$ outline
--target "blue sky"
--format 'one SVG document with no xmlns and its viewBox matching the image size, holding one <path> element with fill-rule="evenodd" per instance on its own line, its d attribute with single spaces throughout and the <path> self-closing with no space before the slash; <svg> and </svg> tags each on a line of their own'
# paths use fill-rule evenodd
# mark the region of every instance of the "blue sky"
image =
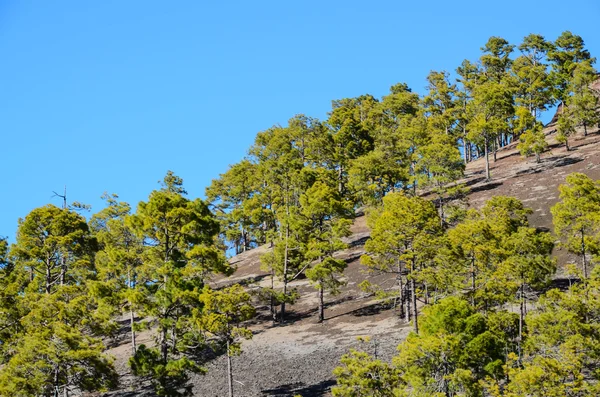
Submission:
<svg viewBox="0 0 600 397">
<path fill-rule="evenodd" d="M 254 1 L 205 2 L 201 1 L 0 1 L 0 123 L 2 166 L 0 204 L 0 234 L 14 239 L 18 219 L 34 208 L 51 202 L 60 206 L 60 200 L 50 196 L 67 185 L 69 201 L 89 202 L 97 212 L 103 205 L 99 198 L 104 191 L 119 194 L 121 198 L 135 205 L 146 198 L 169 168 L 182 177 L 191 197 L 203 196 L 205 185 L 244 156 L 256 133 L 300 113 L 325 119 L 332 100 L 369 93 L 380 98 L 396 82 L 406 82 L 417 92 L 422 93 L 429 70 L 454 70 L 464 58 L 475 60 L 489 36 L 501 36 L 516 44 L 528 33 L 539 33 L 553 40 L 566 29 L 582 36 L 593 56 L 600 57 L 600 3 L 595 0 L 549 1 L 542 2 L 422 1 Z"/>
</svg>

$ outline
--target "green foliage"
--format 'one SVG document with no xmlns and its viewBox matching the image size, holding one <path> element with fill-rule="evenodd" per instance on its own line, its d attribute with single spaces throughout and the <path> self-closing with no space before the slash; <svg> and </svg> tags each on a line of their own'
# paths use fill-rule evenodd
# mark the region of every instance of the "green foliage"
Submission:
<svg viewBox="0 0 600 397">
<path fill-rule="evenodd" d="M 106 390 L 117 385 L 117 376 L 112 365 L 112 361 L 102 354 L 104 347 L 97 337 L 102 329 L 101 310 L 91 297 L 86 287 L 87 281 L 95 276 L 93 257 L 96 244 L 83 217 L 72 210 L 49 205 L 34 210 L 19 222 L 16 242 L 11 248 L 11 263 L 6 263 L 2 270 L 3 302 L 4 309 L 1 318 L 4 333 L 2 341 L 4 365 L 0 375 L 0 394 L 27 396 L 35 395 L 50 396 L 57 392 Z"/>
<path fill-rule="evenodd" d="M 221 272 L 229 275 L 232 271 L 216 243 L 216 236 L 219 231 L 219 224 L 201 199 L 190 200 L 183 196 L 184 190 L 181 179 L 169 173 L 164 180 L 163 189 L 153 191 L 147 202 L 140 202 L 136 214 L 127 219 L 138 237 L 144 241 L 143 264 L 138 271 L 139 277 L 144 283 L 146 299 L 140 302 L 142 314 L 154 318 L 157 324 L 156 343 L 159 354 L 158 362 L 154 357 L 156 352 L 152 349 L 151 360 L 145 358 L 146 351 L 138 357 L 157 367 L 142 376 L 153 376 L 158 393 L 168 389 L 173 382 L 180 387 L 184 387 L 179 381 L 186 377 L 185 371 L 198 371 L 199 367 L 189 359 L 204 346 L 204 335 L 194 324 L 192 313 L 201 308 L 201 296 L 205 278 L 213 272 Z M 136 365 L 137 352 L 131 365 Z"/>
<path fill-rule="evenodd" d="M 399 371 L 381 360 L 375 359 L 366 352 L 352 349 L 349 354 L 345 354 L 341 359 L 341 366 L 335 368 L 333 372 L 336 377 L 337 385 L 332 388 L 332 395 L 342 397 L 396 397 L 406 395 L 401 391 L 404 385 Z"/>
<path fill-rule="evenodd" d="M 519 142 L 517 148 L 524 157 L 527 157 L 533 154 L 536 158 L 536 162 L 539 163 L 540 161 L 540 155 L 548 148 L 548 144 L 546 141 L 544 133 L 542 131 L 542 127 L 540 124 L 536 124 L 532 129 L 526 130 L 521 134 Z"/>
<path fill-rule="evenodd" d="M 248 329 L 241 326 L 241 323 L 250 319 L 255 316 L 255 310 L 252 305 L 250 295 L 244 290 L 242 286 L 236 284 L 222 290 L 215 290 L 205 287 L 200 298 L 203 304 L 202 310 L 196 310 L 194 314 L 195 317 L 196 327 L 206 333 L 209 339 L 214 338 L 213 342 L 222 345 L 226 345 L 227 353 L 230 356 L 241 354 L 241 348 L 240 339 L 252 339 L 252 332 Z"/>
<path fill-rule="evenodd" d="M 192 386 L 187 383 L 189 379 L 189 373 L 203 373 L 205 370 L 193 361 L 185 357 L 170 360 L 166 362 L 162 359 L 159 349 L 153 348 L 148 348 L 142 344 L 137 350 L 134 356 L 129 359 L 129 364 L 133 374 L 139 377 L 149 379 L 153 385 L 156 395 L 172 397 L 177 396 L 192 396 Z"/>
<path fill-rule="evenodd" d="M 566 184 L 559 186 L 560 196 L 561 201 L 551 208 L 555 230 L 556 234 L 563 240 L 562 244 L 567 250 L 581 256 L 584 277 L 588 276 L 588 256 L 597 255 L 599 247 L 597 234 L 600 223 L 600 187 L 598 183 L 582 173 L 573 173 L 567 177 Z"/>
<path fill-rule="evenodd" d="M 414 328 L 418 331 L 416 294 L 417 296 L 416 284 L 420 272 L 430 264 L 436 247 L 435 237 L 441 233 L 440 219 L 437 211 L 431 202 L 418 197 L 409 197 L 401 193 L 388 194 L 384 199 L 383 208 L 370 214 L 368 219 L 368 223 L 371 229 L 371 235 L 365 246 L 366 254 L 361 257 L 361 261 L 371 272 L 390 273 L 395 274 L 397 279 L 397 289 L 394 293 L 396 298 L 408 302 L 408 295 L 403 291 L 410 291 L 411 301 L 406 314 L 407 319 L 414 315 Z M 406 274 L 406 280 L 410 285 L 404 285 L 403 278 Z"/>
</svg>

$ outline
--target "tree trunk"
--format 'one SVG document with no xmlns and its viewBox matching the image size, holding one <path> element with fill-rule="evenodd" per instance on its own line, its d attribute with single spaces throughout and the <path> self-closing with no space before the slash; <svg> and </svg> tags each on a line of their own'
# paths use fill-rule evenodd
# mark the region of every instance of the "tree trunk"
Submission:
<svg viewBox="0 0 600 397">
<path fill-rule="evenodd" d="M 322 285 L 320 285 L 319 292 L 319 323 L 323 322 L 324 320 L 324 289 Z"/>
<path fill-rule="evenodd" d="M 228 377 L 228 385 L 229 397 L 233 397 L 233 377 L 232 368 L 231 355 L 229 350 L 230 346 L 230 343 L 228 339 L 227 342 L 227 357 Z"/>
<path fill-rule="evenodd" d="M 586 251 L 586 247 L 584 237 L 584 233 L 582 229 L 581 234 L 581 250 L 582 256 L 583 268 L 584 278 L 587 279 L 587 266 Z"/>
<path fill-rule="evenodd" d="M 540 163 L 541 161 L 540 153 L 538 152 L 535 153 L 536 159 L 536 163 Z"/>
<path fill-rule="evenodd" d="M 136 353 L 137 348 L 136 345 L 136 333 L 134 327 L 135 320 L 133 319 L 135 318 L 134 311 L 130 309 L 130 319 L 131 333 L 132 353 L 133 357 Z"/>
<path fill-rule="evenodd" d="M 135 315 L 133 309 L 132 303 L 131 302 L 129 303 L 130 309 L 130 320 L 131 334 L 132 350 L 132 354 L 135 355 L 137 350 L 136 343 L 136 335 L 134 327 L 135 319 Z M 132 289 L 133 285 L 132 281 L 131 270 L 132 269 L 128 268 L 128 276 L 127 285 L 128 289 Z"/>
<path fill-rule="evenodd" d="M 488 150 L 488 138 L 486 137 L 484 141 L 484 149 L 485 163 L 486 181 L 490 181 L 491 178 L 490 173 L 489 153 Z"/>
<path fill-rule="evenodd" d="M 471 305 L 474 306 L 475 304 L 475 294 L 476 285 L 475 264 L 475 260 L 474 255 L 471 260 Z"/>
<path fill-rule="evenodd" d="M 50 294 L 51 290 L 52 283 L 51 276 L 51 270 L 50 266 L 47 265 L 46 268 L 46 283 L 45 290 L 46 294 Z"/>
<path fill-rule="evenodd" d="M 168 354 L 167 330 L 166 326 L 161 325 L 160 338 L 159 342 L 160 346 L 161 358 L 164 364 L 168 363 L 167 362 Z"/>
<path fill-rule="evenodd" d="M 411 278 L 411 286 L 412 302 L 414 317 L 413 322 L 414 320 L 414 330 L 417 335 L 419 331 L 418 324 L 418 314 L 417 307 L 416 288 L 416 284 L 414 278 Z"/>
<path fill-rule="evenodd" d="M 274 269 L 271 269 L 271 284 L 270 305 L 270 309 L 273 323 L 277 322 L 277 315 L 274 296 L 274 291 L 275 293 L 274 286 Z"/>
<path fill-rule="evenodd" d="M 397 260 L 397 271 L 398 277 L 397 275 L 398 284 L 399 296 L 398 298 L 400 302 L 400 317 L 403 318 L 405 317 L 404 302 L 404 298 L 402 281 L 401 268 L 401 264 L 399 260 Z"/>
<path fill-rule="evenodd" d="M 61 259 L 61 270 L 60 281 L 60 285 L 63 286 L 65 285 L 66 273 L 66 267 L 67 269 L 66 262 L 66 258 L 63 256 Z"/>
<path fill-rule="evenodd" d="M 524 284 L 523 279 L 521 283 L 520 300 L 520 305 L 519 328 L 518 347 L 518 351 L 519 361 L 520 361 L 522 357 L 522 348 L 523 334 L 524 312 Z"/>
<path fill-rule="evenodd" d="M 289 234 L 289 224 L 286 224 L 286 238 L 284 256 L 283 282 L 283 290 L 284 300 L 281 304 L 280 317 L 280 322 L 283 323 L 285 322 L 285 300 L 287 297 L 287 286 L 288 282 L 287 278 L 288 266 L 288 252 L 289 246 L 288 248 Z M 288 213 L 289 216 L 289 210 Z"/>
<path fill-rule="evenodd" d="M 407 324 L 410 323 L 412 316 L 412 308 L 410 296 L 410 285 L 407 280 L 406 288 L 403 297 L 406 303 L 406 314 L 405 319 Z"/>
</svg>

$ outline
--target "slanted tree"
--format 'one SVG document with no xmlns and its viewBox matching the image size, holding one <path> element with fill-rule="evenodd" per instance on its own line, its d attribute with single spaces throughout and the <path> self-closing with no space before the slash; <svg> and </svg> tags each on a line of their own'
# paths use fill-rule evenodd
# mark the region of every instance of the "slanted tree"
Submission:
<svg viewBox="0 0 600 397">
<path fill-rule="evenodd" d="M 252 339 L 252 331 L 241 324 L 255 316 L 255 310 L 250 296 L 239 283 L 232 286 L 218 291 L 205 287 L 200 297 L 204 307 L 200 310 L 195 310 L 193 314 L 196 327 L 206 334 L 208 340 L 219 347 L 224 346 L 226 350 L 228 387 L 229 397 L 234 396 L 232 357 L 241 353 L 241 339 Z"/>
<path fill-rule="evenodd" d="M 555 233 L 563 240 L 562 244 L 567 250 L 580 256 L 582 261 L 582 272 L 586 279 L 589 273 L 589 257 L 598 253 L 599 248 L 598 231 L 600 224 L 600 184 L 582 173 L 574 173 L 567 176 L 565 184 L 559 186 L 560 196 L 560 201 L 551 208 Z"/>
</svg>

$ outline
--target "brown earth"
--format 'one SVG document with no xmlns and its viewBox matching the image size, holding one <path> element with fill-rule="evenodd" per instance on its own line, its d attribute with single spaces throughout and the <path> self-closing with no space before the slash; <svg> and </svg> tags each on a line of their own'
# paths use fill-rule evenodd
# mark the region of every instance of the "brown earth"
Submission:
<svg viewBox="0 0 600 397">
<path fill-rule="evenodd" d="M 255 338 L 243 343 L 243 354 L 233 359 L 236 396 L 328 396 L 330 387 L 334 384 L 332 371 L 338 364 L 341 356 L 351 348 L 359 346 L 356 336 L 371 336 L 375 343 L 366 347 L 380 358 L 388 359 L 395 354 L 397 346 L 411 329 L 399 319 L 395 310 L 378 302 L 358 288 L 357 284 L 372 276 L 365 274 L 358 259 L 364 252 L 364 243 L 369 235 L 364 216 L 358 216 L 354 223 L 348 249 L 338 254 L 350 263 L 346 272 L 347 285 L 338 296 L 326 296 L 326 322 L 317 325 L 317 293 L 306 280 L 295 280 L 291 285 L 299 290 L 301 298 L 289 309 L 287 322 L 282 325 L 271 324 L 267 306 L 258 306 L 258 317 L 250 324 Z M 470 187 L 469 204 L 478 208 L 489 198 L 498 195 L 512 196 L 521 200 L 534 211 L 529 220 L 536 227 L 552 231 L 552 221 L 549 208 L 558 201 L 558 187 L 570 173 L 581 172 L 600 180 L 600 136 L 597 129 L 590 130 L 587 137 L 572 138 L 572 151 L 566 152 L 564 145 L 557 145 L 554 135 L 554 125 L 545 129 L 551 149 L 542 155 L 541 163 L 520 156 L 514 144 L 497 152 L 497 161 L 491 163 L 492 182 L 485 182 L 483 159 L 468 164 L 464 181 Z M 215 281 L 216 286 L 234 282 L 246 284 L 251 291 L 271 283 L 266 273 L 260 270 L 260 255 L 270 248 L 264 246 L 231 258 L 231 263 L 237 266 L 236 274 L 228 279 Z M 194 396 L 227 396 L 226 360 L 222 355 L 207 363 L 208 374 L 192 377 Z M 130 354 L 129 331 L 124 329 L 123 340 L 107 351 L 116 358 L 116 365 L 122 376 L 122 391 L 103 394 L 107 396 L 125 396 L 150 395 L 145 387 L 128 374 L 127 360 Z M 559 249 L 555 251 L 560 267 L 576 258 Z M 375 281 L 390 285 L 395 281 L 379 275 Z M 138 338 L 141 343 L 151 343 L 150 334 L 144 333 Z"/>
</svg>

